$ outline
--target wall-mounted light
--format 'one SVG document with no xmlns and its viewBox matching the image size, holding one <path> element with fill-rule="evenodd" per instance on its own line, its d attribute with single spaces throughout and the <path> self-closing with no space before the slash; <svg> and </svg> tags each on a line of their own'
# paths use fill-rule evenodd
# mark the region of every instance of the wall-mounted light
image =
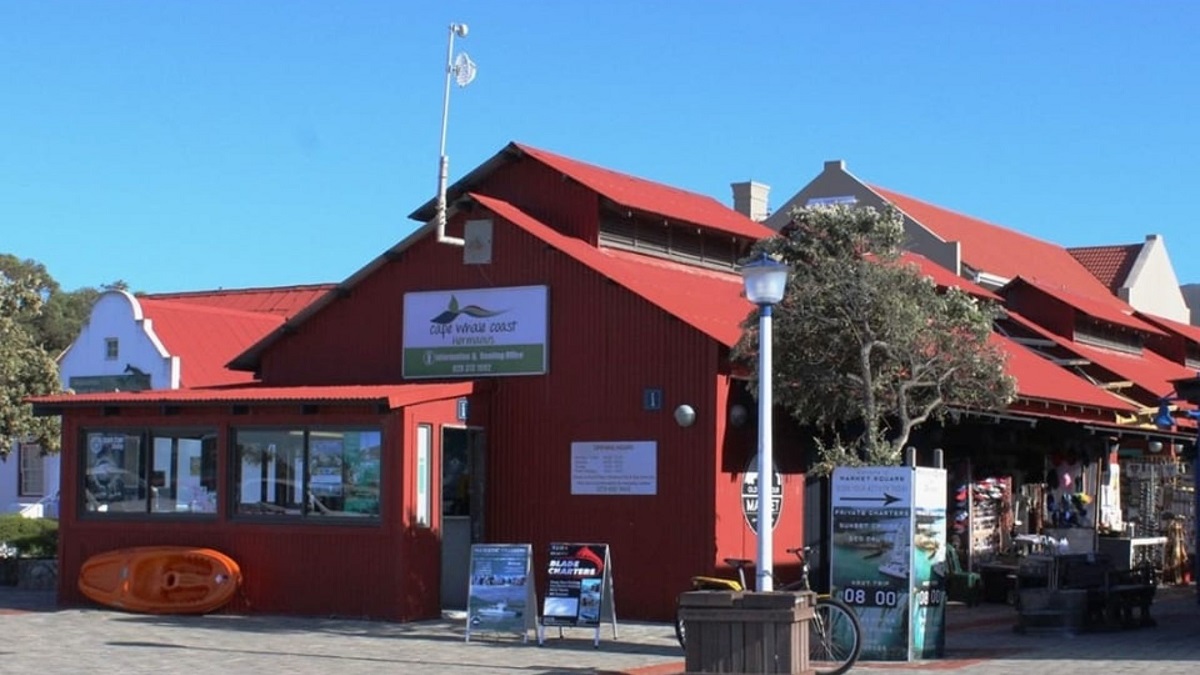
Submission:
<svg viewBox="0 0 1200 675">
<path fill-rule="evenodd" d="M 1163 443 L 1160 441 L 1150 441 L 1148 444 L 1148 448 L 1150 452 L 1156 454 L 1161 452 L 1163 448 Z"/>
<path fill-rule="evenodd" d="M 681 404 L 675 409 L 674 414 L 675 421 L 682 427 L 689 427 L 695 422 L 696 416 L 695 410 L 689 404 Z"/>
</svg>

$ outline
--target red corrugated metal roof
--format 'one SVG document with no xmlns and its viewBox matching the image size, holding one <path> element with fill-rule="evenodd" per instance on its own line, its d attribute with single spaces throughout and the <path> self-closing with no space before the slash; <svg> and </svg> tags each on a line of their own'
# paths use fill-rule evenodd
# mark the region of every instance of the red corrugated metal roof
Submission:
<svg viewBox="0 0 1200 675">
<path fill-rule="evenodd" d="M 501 217 L 570 255 L 579 261 L 727 346 L 732 346 L 741 336 L 740 324 L 754 307 L 742 295 L 743 284 L 740 275 L 713 272 L 629 252 L 609 249 L 597 249 L 577 239 L 564 236 L 508 203 L 480 195 L 471 194 L 479 203 Z M 1027 398 L 1121 411 L 1133 410 L 1133 406 L 1050 363 L 1003 336 L 995 335 L 993 339 L 1009 354 L 1009 372 L 1017 378 L 1019 395 Z M 904 257 L 924 270 L 927 264 L 944 272 L 945 281 L 974 286 L 920 256 L 911 255 Z"/>
<path fill-rule="evenodd" d="M 447 188 L 448 201 L 452 203 L 458 196 L 474 190 L 485 178 L 506 164 L 523 157 L 528 157 L 557 171 L 621 206 L 714 230 L 754 239 L 758 239 L 773 235 L 774 231 L 710 197 L 652 181 L 617 172 L 523 144 L 509 143 L 506 147 Z M 436 201 L 431 199 L 410 214 L 410 218 L 428 222 L 436 215 Z"/>
<path fill-rule="evenodd" d="M 614 171 L 516 142 L 515 146 L 528 155 L 568 176 L 614 202 L 626 207 L 757 240 L 774 235 L 774 231 L 710 197 Z"/>
<path fill-rule="evenodd" d="M 336 285 L 332 283 L 322 284 L 251 288 L 241 289 L 225 289 L 146 294 L 137 297 L 155 300 L 165 300 L 203 305 L 243 311 L 276 314 L 286 318 L 292 316 Z"/>
<path fill-rule="evenodd" d="M 579 239 L 567 236 L 542 223 L 505 201 L 472 193 L 471 197 L 487 209 L 553 246 L 706 334 L 725 346 L 733 346 L 741 336 L 740 324 L 754 307 L 742 296 L 743 284 L 740 274 L 714 271 L 634 253 L 611 249 L 599 249 Z"/>
<path fill-rule="evenodd" d="M 1042 283 L 1019 276 L 1006 285 L 1005 289 L 1021 284 L 1030 286 L 1073 307 L 1077 310 L 1093 318 L 1154 335 L 1166 335 L 1160 329 L 1135 317 L 1133 308 L 1118 298 L 1111 296 L 1103 300 L 1077 294 L 1065 289 Z"/>
<path fill-rule="evenodd" d="M 1074 356 L 1085 359 L 1110 372 L 1123 380 L 1131 382 L 1158 397 L 1167 395 L 1174 389 L 1170 380 L 1195 376 L 1189 369 L 1150 350 L 1144 350 L 1139 354 L 1130 354 L 1086 345 L 1061 337 L 1042 328 L 1034 322 L 1010 310 L 1008 318 L 1035 333 L 1041 338 L 1050 340 Z"/>
<path fill-rule="evenodd" d="M 1109 290 L 1063 247 L 996 225 L 974 218 L 871 184 L 872 190 L 944 240 L 961 242 L 962 260 L 974 270 L 1011 279 L 1020 276 L 1058 287 L 1066 288 L 1081 294 L 1098 297 L 1112 296 Z"/>
<path fill-rule="evenodd" d="M 26 399 L 43 408 L 57 408 L 98 405 L 145 404 L 223 404 L 260 402 L 275 403 L 297 403 L 304 404 L 381 402 L 393 409 L 416 403 L 466 396 L 474 392 L 476 385 L 470 381 L 444 383 L 420 383 L 385 385 L 268 387 L 255 384 L 238 386 L 204 388 L 147 390 L 138 392 L 111 392 L 84 394 L 60 394 Z"/>
<path fill-rule="evenodd" d="M 936 285 L 945 288 L 956 287 L 974 296 L 1002 303 L 1002 298 L 995 293 L 975 283 L 956 275 L 952 272 L 921 255 L 906 251 L 901 254 L 901 261 L 910 264 L 916 265 L 921 272 L 933 280 Z"/>
<path fill-rule="evenodd" d="M 1077 260 L 1114 294 L 1116 295 L 1127 279 L 1134 263 L 1143 248 L 1144 244 L 1133 244 L 1131 245 L 1120 245 L 1068 248 L 1068 252 Z"/>
<path fill-rule="evenodd" d="M 145 317 L 150 319 L 152 328 L 170 354 L 180 358 L 182 387 L 209 386 L 253 381 L 253 373 L 230 370 L 225 366 L 229 361 L 284 322 L 283 317 L 274 314 L 247 312 L 175 301 L 149 299 L 144 297 L 138 299 Z"/>
<path fill-rule="evenodd" d="M 993 343 L 1001 347 L 1008 357 L 1006 371 L 1016 378 L 1018 395 L 1022 398 L 1126 412 L 1135 411 L 1136 407 L 1127 401 L 1093 385 L 1082 378 L 1072 374 L 1026 347 L 1002 335 L 993 333 L 990 338 Z"/>
<path fill-rule="evenodd" d="M 1194 343 L 1200 344 L 1200 326 L 1194 326 L 1144 312 L 1136 312 L 1136 316 L 1145 320 L 1171 333 L 1177 334 Z"/>
</svg>

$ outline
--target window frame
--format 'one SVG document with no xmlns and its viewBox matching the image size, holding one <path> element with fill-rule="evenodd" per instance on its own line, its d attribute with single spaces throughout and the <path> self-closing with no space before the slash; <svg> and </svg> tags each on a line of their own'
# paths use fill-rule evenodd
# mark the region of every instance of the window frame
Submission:
<svg viewBox="0 0 1200 675">
<path fill-rule="evenodd" d="M 119 360 L 119 338 L 115 337 L 105 337 L 105 361 L 114 361 Z"/>
<path fill-rule="evenodd" d="M 20 442 L 18 446 L 17 483 L 17 497 L 45 497 L 45 458 L 40 444 Z M 29 483 L 31 475 L 36 477 L 35 486 L 31 489 Z"/>
<path fill-rule="evenodd" d="M 80 517 L 90 520 L 124 520 L 131 519 L 157 521 L 169 519 L 210 520 L 217 518 L 221 499 L 221 484 L 219 471 L 221 450 L 221 428 L 217 425 L 194 424 L 177 426 L 155 425 L 135 425 L 107 427 L 84 427 L 79 430 L 79 451 L 77 460 L 79 497 L 76 501 L 76 511 Z M 207 436 L 213 438 L 212 456 L 215 493 L 212 509 L 203 511 L 194 510 L 180 511 L 177 507 L 168 511 L 155 509 L 157 488 L 154 484 L 155 460 L 154 440 L 161 438 L 170 438 L 176 441 L 183 438 L 199 439 L 202 443 Z M 138 443 L 138 458 L 137 491 L 145 493 L 137 499 L 144 502 L 141 511 L 109 511 L 100 507 L 108 504 L 98 502 L 95 508 L 89 508 L 90 480 L 89 467 L 90 439 L 91 435 L 136 438 Z M 178 489 L 178 475 L 173 485 Z M 201 467 L 204 460 L 201 453 Z"/>
<path fill-rule="evenodd" d="M 229 427 L 227 456 L 229 461 L 227 475 L 230 488 L 226 499 L 230 519 L 245 522 L 288 522 L 292 523 L 379 526 L 383 521 L 382 513 L 386 489 L 383 480 L 383 458 L 386 436 L 384 424 L 306 424 L 238 425 Z M 312 438 L 314 433 L 341 433 L 344 442 L 345 434 L 377 433 L 379 454 L 376 484 L 376 513 L 360 513 L 347 511 L 321 512 L 320 502 L 312 493 Z M 300 464 L 302 468 L 299 480 L 299 512 L 277 512 L 269 508 L 286 508 L 267 502 L 264 510 L 257 512 L 242 510 L 249 503 L 240 501 L 245 480 L 241 472 L 243 464 L 238 436 L 247 432 L 260 433 L 302 434 Z M 285 477 L 281 482 L 296 481 Z M 279 484 L 280 479 L 275 476 L 274 481 Z M 345 449 L 341 454 L 344 462 Z"/>
</svg>

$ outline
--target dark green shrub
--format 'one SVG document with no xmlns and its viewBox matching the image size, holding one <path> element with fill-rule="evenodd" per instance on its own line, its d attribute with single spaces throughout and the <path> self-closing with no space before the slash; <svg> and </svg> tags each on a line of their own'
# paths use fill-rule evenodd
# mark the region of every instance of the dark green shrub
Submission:
<svg viewBox="0 0 1200 675">
<path fill-rule="evenodd" d="M 54 557 L 57 553 L 58 531 L 58 521 L 53 519 L 28 519 L 16 514 L 0 515 L 0 544 L 6 544 L 10 547 L 15 548 L 19 557 Z"/>
</svg>

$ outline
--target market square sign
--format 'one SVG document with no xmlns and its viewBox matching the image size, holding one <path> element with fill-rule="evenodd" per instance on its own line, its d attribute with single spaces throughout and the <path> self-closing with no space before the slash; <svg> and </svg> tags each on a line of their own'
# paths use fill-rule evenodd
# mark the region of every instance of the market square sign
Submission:
<svg viewBox="0 0 1200 675">
<path fill-rule="evenodd" d="M 519 287 L 450 290 L 429 292 L 412 292 L 404 294 L 403 357 L 403 377 L 408 378 L 440 378 L 543 374 L 547 371 L 547 341 L 548 293 L 546 285 Z"/>
</svg>

